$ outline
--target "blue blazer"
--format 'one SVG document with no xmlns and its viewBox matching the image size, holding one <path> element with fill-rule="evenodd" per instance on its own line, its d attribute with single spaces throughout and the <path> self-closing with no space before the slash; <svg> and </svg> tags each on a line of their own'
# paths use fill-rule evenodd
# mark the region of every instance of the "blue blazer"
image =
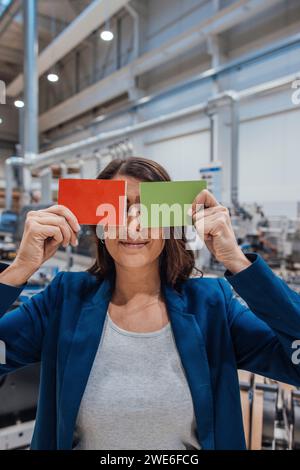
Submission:
<svg viewBox="0 0 300 470">
<path fill-rule="evenodd" d="M 237 369 L 246 370 L 300 387 L 300 366 L 292 362 L 293 341 L 300 338 L 300 296 L 289 288 L 286 283 L 274 274 L 262 257 L 253 253 L 246 256 L 252 262 L 249 267 L 234 275 L 226 270 L 223 278 L 192 278 L 183 283 L 181 294 L 165 283 L 162 286 L 176 343 L 187 378 L 193 401 L 197 425 L 197 437 L 203 449 L 246 449 L 245 444 Z M 112 287 L 109 280 L 100 282 L 88 272 L 59 272 L 48 286 L 12 311 L 5 313 L 19 295 L 26 284 L 18 288 L 0 283 L 0 339 L 6 343 L 6 364 L 0 364 L 0 376 L 32 363 L 41 362 L 41 374 L 40 393 L 34 434 L 31 445 L 31 449 L 72 449 L 76 419 L 80 404 L 99 343 L 108 306 L 112 293 Z M 243 300 L 238 299 L 231 286 Z"/>
</svg>

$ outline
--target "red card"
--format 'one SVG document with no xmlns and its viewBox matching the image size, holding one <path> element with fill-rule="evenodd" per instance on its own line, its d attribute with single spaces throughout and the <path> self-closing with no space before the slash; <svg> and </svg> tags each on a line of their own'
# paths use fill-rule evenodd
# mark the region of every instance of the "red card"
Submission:
<svg viewBox="0 0 300 470">
<path fill-rule="evenodd" d="M 126 182 L 122 180 L 77 179 L 59 179 L 58 200 L 58 204 L 68 207 L 78 219 L 79 224 L 83 224 L 96 225 L 100 222 L 112 226 L 125 225 L 126 193 Z"/>
</svg>

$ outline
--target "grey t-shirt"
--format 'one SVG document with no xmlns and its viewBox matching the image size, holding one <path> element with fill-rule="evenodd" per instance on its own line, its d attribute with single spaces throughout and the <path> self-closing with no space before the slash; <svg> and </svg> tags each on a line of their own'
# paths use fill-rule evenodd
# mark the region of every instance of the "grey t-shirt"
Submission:
<svg viewBox="0 0 300 470">
<path fill-rule="evenodd" d="M 191 394 L 174 338 L 170 322 L 159 330 L 147 333 L 140 333 L 124 330 L 115 324 L 107 312 L 101 339 L 79 410 L 75 429 L 78 441 L 73 450 L 89 449 L 94 450 L 160 450 L 201 449 L 196 434 L 196 424 Z"/>
</svg>

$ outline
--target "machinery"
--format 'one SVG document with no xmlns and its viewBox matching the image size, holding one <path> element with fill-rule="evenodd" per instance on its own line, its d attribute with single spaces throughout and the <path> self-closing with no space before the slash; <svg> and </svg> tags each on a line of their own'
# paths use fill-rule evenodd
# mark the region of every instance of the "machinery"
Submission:
<svg viewBox="0 0 300 470">
<path fill-rule="evenodd" d="M 20 369 L 15 372 L 0 378 L 0 450 L 7 449 L 27 449 L 31 441 L 34 425 L 38 397 L 40 365 L 35 364 Z M 65 270 L 70 270 L 74 263 L 73 257 L 81 257 L 90 260 L 93 245 L 91 241 L 92 233 L 90 226 L 83 226 L 78 237 L 79 243 L 77 247 L 59 248 L 55 259 L 51 260 L 51 264 L 45 263 L 29 280 L 27 285 L 11 308 L 12 310 L 27 300 L 33 295 L 45 288 L 58 271 L 60 267 Z M 5 211 L 2 215 L 0 222 L 2 241 L 0 241 L 0 260 L 8 263 L 14 259 L 24 228 L 24 224 L 28 211 L 35 209 L 42 209 L 50 204 L 36 204 L 24 206 L 19 214 L 11 211 Z M 86 269 L 86 265 L 80 269 Z"/>
<path fill-rule="evenodd" d="M 239 371 L 240 391 L 243 416 L 244 429 L 247 447 L 250 450 L 291 450 L 300 448 L 300 391 L 294 387 L 289 385 L 273 381 L 264 377 L 244 371 Z"/>
<path fill-rule="evenodd" d="M 298 450 L 300 449 L 300 391 L 295 389 L 292 393 L 291 402 L 291 436 L 292 448 Z"/>
<path fill-rule="evenodd" d="M 234 232 L 240 247 L 245 253 L 250 252 L 255 252 L 260 254 L 267 262 L 272 269 L 287 282 L 292 289 L 300 293 L 300 218 L 291 219 L 285 216 L 271 217 L 266 217 L 261 207 L 256 204 L 245 207 L 236 205 L 230 209 L 231 221 Z M 207 274 L 222 275 L 224 271 L 223 267 L 203 250 L 198 254 L 200 261 L 199 265 Z"/>
<path fill-rule="evenodd" d="M 27 447 L 30 443 L 32 435 L 37 405 L 39 385 L 39 379 L 40 367 L 38 363 L 21 369 L 0 379 L 0 450 L 22 448 Z"/>
</svg>

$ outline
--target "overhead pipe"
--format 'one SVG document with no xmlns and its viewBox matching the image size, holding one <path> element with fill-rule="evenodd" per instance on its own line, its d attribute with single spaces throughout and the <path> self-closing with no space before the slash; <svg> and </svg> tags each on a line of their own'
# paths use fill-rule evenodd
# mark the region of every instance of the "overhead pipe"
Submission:
<svg viewBox="0 0 300 470">
<path fill-rule="evenodd" d="M 218 11 L 215 15 L 200 22 L 184 32 L 160 45 L 160 46 L 143 54 L 129 64 L 114 72 L 111 76 L 93 84 L 86 88 L 80 93 L 57 105 L 40 116 L 40 121 L 41 129 L 45 131 L 54 127 L 87 111 L 96 106 L 100 106 L 105 100 L 115 98 L 128 91 L 128 84 L 137 77 L 146 73 L 158 66 L 166 63 L 184 53 L 192 48 L 206 43 L 209 36 L 216 35 L 221 33 L 231 28 L 242 21 L 253 16 L 282 1 L 282 0 L 238 0 L 233 4 Z M 105 92 L 110 79 L 114 81 L 117 85 L 109 89 L 109 98 Z M 8 90 L 9 95 L 11 90 L 9 85 Z M 97 98 L 95 102 L 95 95 Z"/>
<path fill-rule="evenodd" d="M 158 99 L 162 98 L 167 94 L 179 92 L 181 90 L 202 82 L 202 81 L 215 78 L 236 68 L 244 66 L 254 61 L 259 60 L 264 57 L 276 52 L 295 45 L 300 44 L 300 34 L 296 34 L 278 42 L 274 45 L 263 48 L 258 51 L 246 55 L 228 62 L 225 64 L 207 70 L 191 78 L 172 86 L 167 89 L 148 96 L 141 97 L 134 102 L 122 107 L 117 110 L 105 115 L 101 116 L 100 122 L 116 117 L 122 113 L 130 112 L 135 110 L 146 103 L 148 104 Z M 288 76 L 278 79 L 278 86 L 282 86 L 300 77 L 300 74 L 292 74 Z M 273 83 L 277 82 L 277 80 L 260 85 L 257 85 L 244 91 L 251 94 L 253 88 L 269 86 L 274 88 Z M 93 127 L 99 123 L 99 118 L 95 118 L 94 120 L 84 126 L 83 130 L 86 130 Z M 245 92 L 240 92 L 240 99 L 246 99 L 246 96 L 241 94 Z M 62 137 L 68 137 L 69 133 L 65 133 Z"/>
<path fill-rule="evenodd" d="M 102 133 L 97 136 L 93 136 L 85 139 L 84 140 L 53 149 L 39 154 L 39 158 L 34 162 L 32 164 L 32 168 L 37 168 L 59 161 L 60 158 L 66 159 L 68 155 L 73 156 L 77 153 L 83 150 L 86 151 L 86 150 L 90 151 L 92 148 L 109 141 L 113 141 L 126 135 L 127 136 L 150 128 L 159 125 L 193 114 L 199 113 L 204 111 L 206 107 L 206 103 L 200 103 L 200 104 L 189 107 L 182 110 L 178 111 L 142 122 L 119 129 Z"/>
<path fill-rule="evenodd" d="M 206 113 L 214 106 L 218 107 L 224 105 L 229 100 L 231 108 L 231 200 L 233 205 L 238 205 L 238 155 L 239 133 L 239 121 L 238 102 L 264 92 L 269 91 L 275 88 L 284 86 L 298 78 L 300 74 L 297 73 L 248 89 L 238 93 L 234 91 L 229 91 L 222 93 L 207 101 L 163 116 L 117 130 L 103 133 L 98 136 L 91 137 L 80 142 L 75 143 L 40 154 L 40 159 L 34 167 L 42 166 L 56 160 L 60 157 L 70 154 L 74 154 L 74 151 L 86 150 L 96 145 L 119 138 L 125 135 L 127 136 L 133 133 L 148 129 L 155 126 L 201 112 Z"/>
<path fill-rule="evenodd" d="M 171 121 L 189 116 L 194 114 L 207 112 L 209 104 L 211 107 L 213 100 L 208 101 L 165 115 L 137 124 L 112 131 L 107 132 L 61 147 L 56 148 L 40 154 L 38 159 L 29 165 L 31 169 L 41 168 L 52 163 L 59 163 L 60 159 L 64 161 L 70 158 L 74 157 L 74 153 L 78 154 L 78 152 L 87 150 L 91 151 L 93 147 L 98 149 L 100 145 L 134 133 L 149 129 L 152 127 L 161 125 Z M 236 104 L 237 100 L 241 101 L 273 89 L 287 85 L 300 77 L 300 72 L 254 87 L 250 88 L 238 93 L 232 91 L 228 91 L 219 95 L 214 98 L 214 102 L 220 106 L 229 101 Z M 238 157 L 237 153 L 238 145 L 238 117 L 235 113 L 233 123 L 231 140 L 233 145 L 231 158 L 232 164 L 232 173 L 231 177 L 232 183 L 232 201 L 238 201 L 237 187 L 238 167 Z M 5 165 L 9 165 L 12 161 L 8 158 Z M 236 114 L 237 109 L 233 110 Z"/>
<path fill-rule="evenodd" d="M 97 136 L 93 136 L 77 142 L 60 147 L 41 153 L 37 161 L 32 164 L 33 168 L 41 167 L 49 163 L 69 155 L 73 155 L 79 151 L 87 149 L 104 142 L 111 141 L 118 138 L 148 129 L 152 127 L 156 126 L 197 113 L 204 112 L 211 100 L 188 107 L 178 111 L 129 126 L 119 129 L 102 133 Z M 273 89 L 287 85 L 300 77 L 300 72 L 280 78 L 239 92 L 231 91 L 230 90 L 215 96 L 214 101 L 222 103 L 225 97 L 238 99 L 241 101 Z"/>
</svg>

